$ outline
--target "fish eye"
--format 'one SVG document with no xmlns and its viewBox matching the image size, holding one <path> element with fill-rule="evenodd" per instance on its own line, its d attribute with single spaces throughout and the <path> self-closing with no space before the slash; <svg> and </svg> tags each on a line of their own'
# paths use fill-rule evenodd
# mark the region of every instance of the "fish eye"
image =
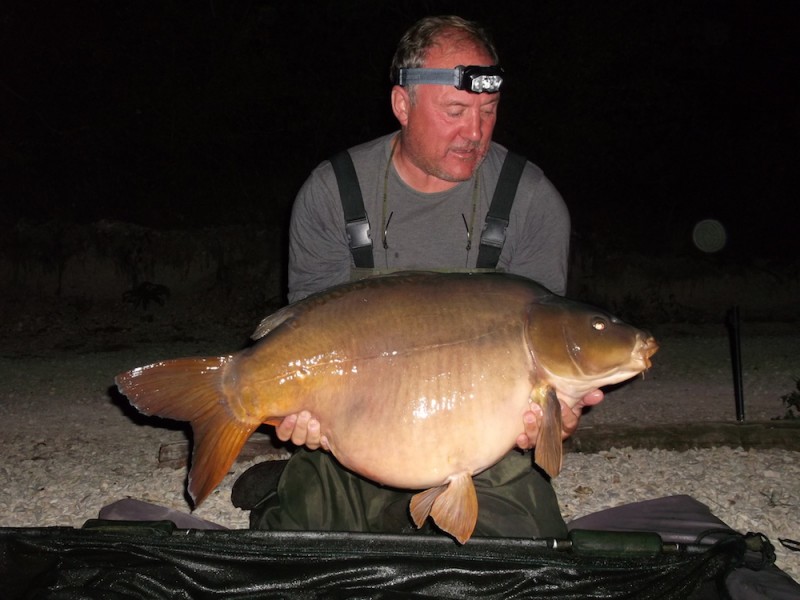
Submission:
<svg viewBox="0 0 800 600">
<path fill-rule="evenodd" d="M 604 318 L 600 317 L 595 317 L 592 321 L 591 325 L 595 330 L 600 331 L 605 330 L 607 326 L 607 322 Z"/>
</svg>

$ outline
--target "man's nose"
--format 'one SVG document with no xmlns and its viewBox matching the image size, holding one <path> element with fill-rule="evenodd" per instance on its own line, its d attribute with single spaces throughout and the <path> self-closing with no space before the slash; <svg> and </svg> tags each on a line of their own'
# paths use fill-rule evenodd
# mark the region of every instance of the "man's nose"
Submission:
<svg viewBox="0 0 800 600">
<path fill-rule="evenodd" d="M 462 127 L 462 136 L 466 139 L 474 141 L 480 140 L 482 135 L 481 128 L 481 122 L 480 111 L 476 110 L 471 110 L 466 112 L 464 119 L 464 123 Z"/>
</svg>

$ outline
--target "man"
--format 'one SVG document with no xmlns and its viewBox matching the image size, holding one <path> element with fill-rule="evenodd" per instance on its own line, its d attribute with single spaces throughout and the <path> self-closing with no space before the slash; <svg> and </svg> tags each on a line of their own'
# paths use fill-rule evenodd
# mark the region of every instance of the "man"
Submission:
<svg viewBox="0 0 800 600">
<path fill-rule="evenodd" d="M 391 106 L 401 130 L 350 150 L 370 225 L 373 273 L 412 269 L 470 270 L 476 267 L 479 237 L 507 151 L 491 140 L 500 100 L 498 58 L 492 42 L 478 25 L 456 17 L 436 17 L 419 20 L 401 39 L 392 63 Z M 275 491 L 271 491 L 251 512 L 251 526 L 259 528 L 401 532 L 413 529 L 407 510 L 410 493 L 384 488 L 344 470 L 327 453 L 302 450 L 290 460 Z M 290 233 L 289 298 L 291 302 L 351 279 L 355 272 L 336 175 L 328 160 L 314 171 L 299 193 L 294 205 Z M 497 268 L 536 280 L 558 294 L 565 293 L 570 229 L 568 212 L 558 192 L 535 165 L 526 162 L 518 186 Z M 567 533 L 552 487 L 532 466 L 530 456 L 515 450 L 493 467 L 475 477 L 480 509 L 475 535 L 538 537 L 561 537 Z M 312 449 L 327 445 L 313 416 L 305 412 L 287 417 L 277 429 L 278 437 Z M 529 450 L 536 438 L 541 410 L 536 404 L 523 417 L 517 446 Z M 464 89 L 464 78 L 456 85 L 436 79 L 443 73 L 457 79 L 465 67 L 496 67 L 473 70 L 479 77 L 477 90 Z M 576 429 L 582 406 L 570 409 L 562 403 L 563 427 L 567 435 Z M 599 389 L 584 398 L 584 406 L 603 400 Z"/>
</svg>

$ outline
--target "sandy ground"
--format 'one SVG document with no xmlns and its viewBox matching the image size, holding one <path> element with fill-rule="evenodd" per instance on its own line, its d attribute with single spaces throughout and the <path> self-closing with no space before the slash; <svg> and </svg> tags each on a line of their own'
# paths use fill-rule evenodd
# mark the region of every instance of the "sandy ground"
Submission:
<svg viewBox="0 0 800 600">
<path fill-rule="evenodd" d="M 0 526 L 81 525 L 104 505 L 127 496 L 189 511 L 183 492 L 185 469 L 159 468 L 157 458 L 160 445 L 186 440 L 185 429 L 173 423 L 138 416 L 112 386 L 115 373 L 168 357 L 227 353 L 242 346 L 252 325 L 242 320 L 216 323 L 190 322 L 176 314 L 93 314 L 88 316 L 66 309 L 59 316 L 59 328 L 51 327 L 52 317 L 8 320 L 0 338 L 0 478 L 5 483 L 0 493 Z M 623 503 L 685 492 L 708 504 L 717 516 L 739 531 L 763 531 L 778 548 L 778 566 L 800 580 L 800 555 L 781 549 L 777 537 L 800 539 L 797 518 L 800 508 L 800 453 L 778 449 L 757 451 L 717 449 L 680 452 L 612 448 L 595 455 L 568 455 L 563 474 L 555 483 L 567 519 Z M 723 325 L 671 326 L 652 328 L 662 346 L 646 376 L 609 392 L 606 401 L 583 417 L 582 427 L 598 423 L 674 423 L 735 420 L 733 382 L 728 336 Z M 796 324 L 744 324 L 742 328 L 742 355 L 744 391 L 748 421 L 768 420 L 785 414 L 780 398 L 794 389 L 795 378 L 800 377 L 800 336 Z M 232 474 L 195 514 L 233 528 L 247 526 L 247 515 L 229 504 L 230 485 L 252 461 L 236 464 Z"/>
</svg>

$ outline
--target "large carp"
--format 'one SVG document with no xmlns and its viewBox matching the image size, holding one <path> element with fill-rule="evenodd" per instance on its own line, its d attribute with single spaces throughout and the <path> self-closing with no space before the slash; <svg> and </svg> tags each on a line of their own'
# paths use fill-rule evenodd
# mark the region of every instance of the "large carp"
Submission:
<svg viewBox="0 0 800 600">
<path fill-rule="evenodd" d="M 647 369 L 657 345 L 651 336 L 598 309 L 557 296 L 526 278 L 501 274 L 402 273 L 342 285 L 287 306 L 264 319 L 254 334 L 257 344 L 229 356 L 170 359 L 117 375 L 116 384 L 142 414 L 192 422 L 194 444 L 188 489 L 197 506 L 225 476 L 247 439 L 262 423 L 275 424 L 286 415 L 306 409 L 318 419 L 332 454 L 347 468 L 383 485 L 422 491 L 412 497 L 411 514 L 418 527 L 430 515 L 438 526 L 463 544 L 471 535 L 477 519 L 477 498 L 471 477 L 493 465 L 512 449 L 523 428 L 523 415 L 533 401 L 542 404 L 545 414 L 535 450 L 535 461 L 553 476 L 560 470 L 562 447 L 559 398 L 572 407 L 590 390 L 627 379 Z"/>
</svg>

